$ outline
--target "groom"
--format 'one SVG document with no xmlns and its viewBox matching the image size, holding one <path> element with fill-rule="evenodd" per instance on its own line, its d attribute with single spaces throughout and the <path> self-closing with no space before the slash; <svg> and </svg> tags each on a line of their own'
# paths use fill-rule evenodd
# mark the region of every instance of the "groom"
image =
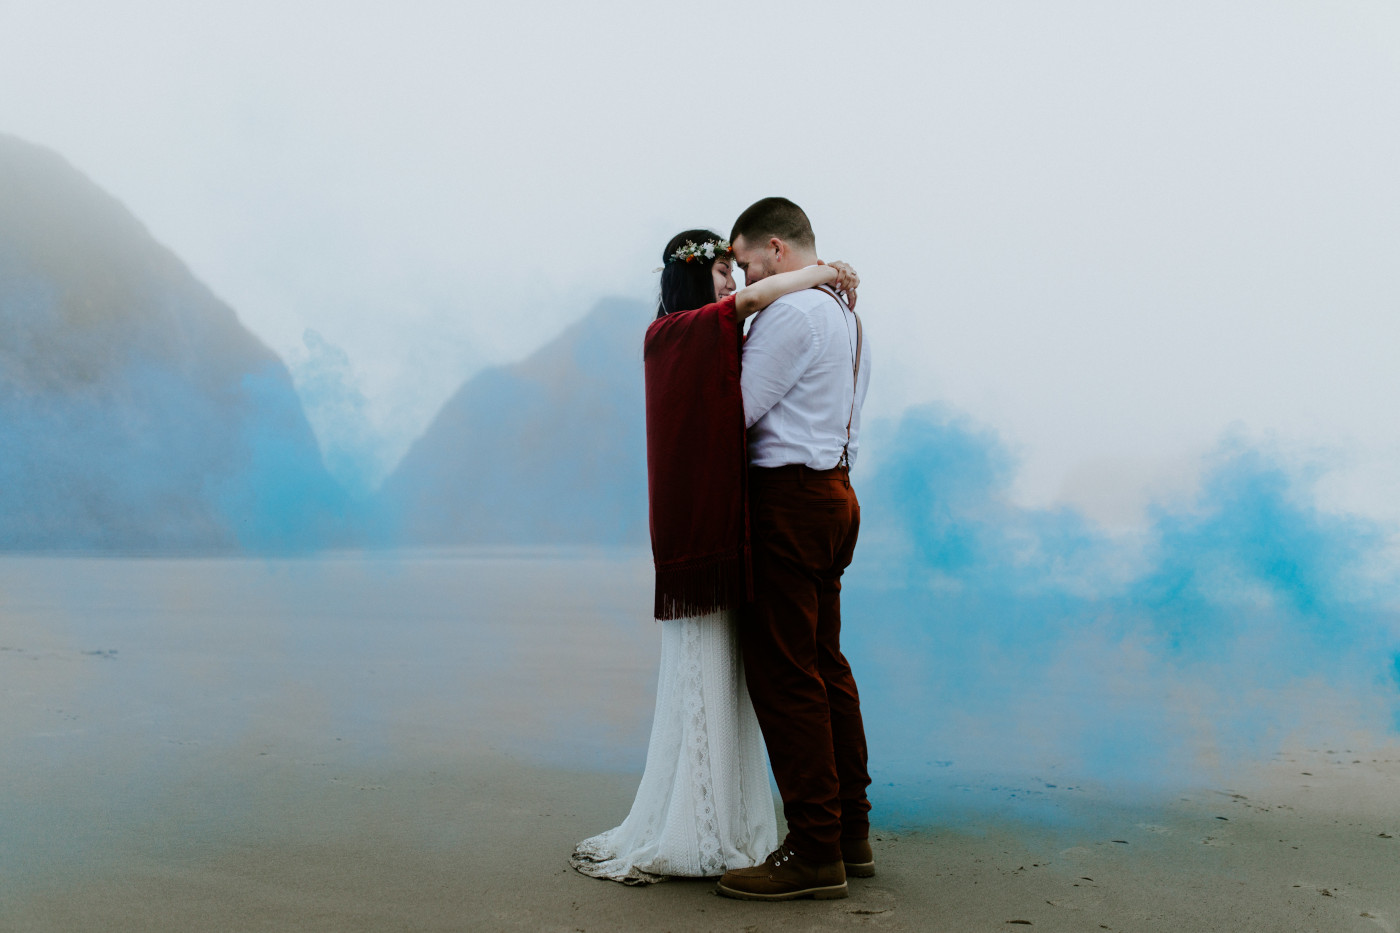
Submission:
<svg viewBox="0 0 1400 933">
<path fill-rule="evenodd" d="M 870 356 L 855 315 L 830 291 L 811 289 L 783 297 L 755 317 L 742 352 L 741 384 L 749 448 L 749 491 L 754 598 L 739 624 L 747 684 L 766 742 L 789 830 L 784 843 L 760 866 L 726 872 L 717 889 L 724 896 L 758 900 L 846 897 L 846 876 L 873 876 L 868 817 L 866 747 L 856 683 L 840 648 L 840 576 L 852 560 L 859 524 L 859 505 L 848 475 L 855 458 Z M 786 198 L 765 198 L 742 212 L 729 239 L 747 285 L 777 273 L 800 269 L 818 262 L 813 231 L 805 212 Z"/>
</svg>

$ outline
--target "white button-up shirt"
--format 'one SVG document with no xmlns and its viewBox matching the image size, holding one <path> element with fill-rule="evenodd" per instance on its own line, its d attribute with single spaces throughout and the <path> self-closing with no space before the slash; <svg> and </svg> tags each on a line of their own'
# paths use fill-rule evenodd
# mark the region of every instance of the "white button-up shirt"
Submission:
<svg viewBox="0 0 1400 933">
<path fill-rule="evenodd" d="M 852 385 L 857 339 L 855 317 L 826 292 L 810 288 L 779 299 L 754 317 L 742 353 L 741 387 L 748 434 L 750 464 L 761 467 L 801 464 L 814 469 L 829 469 L 837 465 L 846 442 L 846 424 L 850 418 L 849 462 L 854 464 L 858 447 L 861 409 L 867 390 L 870 368 L 870 342 L 864 340 L 858 383 Z"/>
</svg>

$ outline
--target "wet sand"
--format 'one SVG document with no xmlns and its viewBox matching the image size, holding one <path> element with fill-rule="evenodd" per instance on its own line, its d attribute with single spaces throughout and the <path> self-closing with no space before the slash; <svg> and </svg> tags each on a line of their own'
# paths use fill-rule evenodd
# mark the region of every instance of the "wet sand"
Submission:
<svg viewBox="0 0 1400 933">
<path fill-rule="evenodd" d="M 564 861 L 572 844 L 626 809 L 632 782 L 612 776 L 534 768 L 483 753 L 475 759 L 424 761 L 409 769 L 363 771 L 343 766 L 333 753 L 294 761 L 246 762 L 242 772 L 222 766 L 155 812 L 102 821 L 106 843 L 101 855 L 6 887 L 4 928 L 18 931 L 313 930 L 827 930 L 865 926 L 894 930 L 991 930 L 1027 926 L 1048 930 L 1394 931 L 1400 920 L 1400 820 L 1377 805 L 1400 778 L 1400 761 L 1336 763 L 1325 756 L 1296 757 L 1264 777 L 1266 786 L 1194 793 L 1164 811 L 1115 813 L 1110 831 L 1085 834 L 1003 822 L 972 831 L 877 833 L 878 877 L 851 881 L 846 901 L 754 904 L 719 899 L 708 881 L 674 881 L 632 889 L 579 876 Z M 238 815 L 201 819 L 201 812 L 222 810 L 234 785 L 257 787 L 261 804 Z M 1284 775 L 1306 765 L 1313 777 Z"/>
<path fill-rule="evenodd" d="M 845 901 L 756 904 L 724 900 L 698 879 L 634 889 L 582 877 L 566 865 L 572 843 L 620 821 L 635 788 L 649 710 L 654 644 L 630 607 L 638 584 L 633 560 L 584 555 L 557 562 L 539 585 L 538 564 L 507 554 L 473 560 L 475 577 L 448 561 L 425 558 L 371 571 L 355 561 L 315 566 L 178 562 L 0 560 L 0 928 L 17 931 L 382 930 L 1043 930 L 1396 931 L 1400 925 L 1400 749 L 1347 745 L 1282 753 L 1217 785 L 1137 800 L 1081 787 L 1044 789 L 1034 817 L 1008 806 L 892 831 L 876 827 L 877 878 L 852 881 Z M 357 612 L 370 619 L 396 612 L 403 623 L 371 634 L 351 624 Z M 531 579 L 536 595 L 528 617 L 501 609 Z M 982 804 L 1025 789 L 988 785 L 977 790 Z M 596 595 L 581 609 L 578 588 L 591 580 Z"/>
</svg>

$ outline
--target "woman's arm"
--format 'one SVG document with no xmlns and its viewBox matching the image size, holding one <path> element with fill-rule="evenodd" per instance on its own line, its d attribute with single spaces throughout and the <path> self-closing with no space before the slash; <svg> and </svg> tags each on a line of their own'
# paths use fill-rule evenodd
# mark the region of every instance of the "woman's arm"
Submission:
<svg viewBox="0 0 1400 933">
<path fill-rule="evenodd" d="M 736 292 L 736 308 L 740 322 L 764 309 L 780 298 L 790 293 L 837 281 L 839 272 L 830 265 L 818 264 L 794 271 L 774 274 Z"/>
<path fill-rule="evenodd" d="M 849 308 L 853 311 L 857 301 L 857 291 L 859 283 L 859 278 L 854 269 L 847 263 L 840 261 L 833 261 L 829 265 L 836 270 L 838 276 L 833 288 L 844 297 Z"/>
</svg>

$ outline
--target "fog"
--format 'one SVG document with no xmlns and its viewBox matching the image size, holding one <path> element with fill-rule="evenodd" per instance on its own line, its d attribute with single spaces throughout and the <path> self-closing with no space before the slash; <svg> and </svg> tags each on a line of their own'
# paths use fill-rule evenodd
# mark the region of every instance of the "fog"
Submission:
<svg viewBox="0 0 1400 933">
<path fill-rule="evenodd" d="M 854 261 L 866 284 L 863 300 L 879 370 L 869 406 L 890 417 L 912 404 L 942 401 L 996 426 L 1022 459 L 1013 492 L 1026 505 L 1074 504 L 1104 523 L 1138 524 L 1154 496 L 1190 498 L 1200 457 L 1232 426 L 1291 449 L 1336 451 L 1340 467 L 1320 492 L 1330 507 L 1396 516 L 1395 367 L 1397 281 L 1387 268 L 1400 232 L 1398 15 L 1389 3 L 1185 3 L 1143 8 L 1109 3 L 816 4 L 801 13 L 740 7 L 399 5 L 391 15 L 369 3 L 127 4 L 10 2 L 0 4 L 0 128 L 59 151 L 129 206 L 284 359 L 301 352 L 308 329 L 344 352 L 363 392 L 377 479 L 388 471 L 458 385 L 484 365 L 522 358 L 606 295 L 648 299 L 659 249 L 675 230 L 702 223 L 722 230 L 754 198 L 782 192 L 810 210 L 823 255 Z"/>
</svg>

